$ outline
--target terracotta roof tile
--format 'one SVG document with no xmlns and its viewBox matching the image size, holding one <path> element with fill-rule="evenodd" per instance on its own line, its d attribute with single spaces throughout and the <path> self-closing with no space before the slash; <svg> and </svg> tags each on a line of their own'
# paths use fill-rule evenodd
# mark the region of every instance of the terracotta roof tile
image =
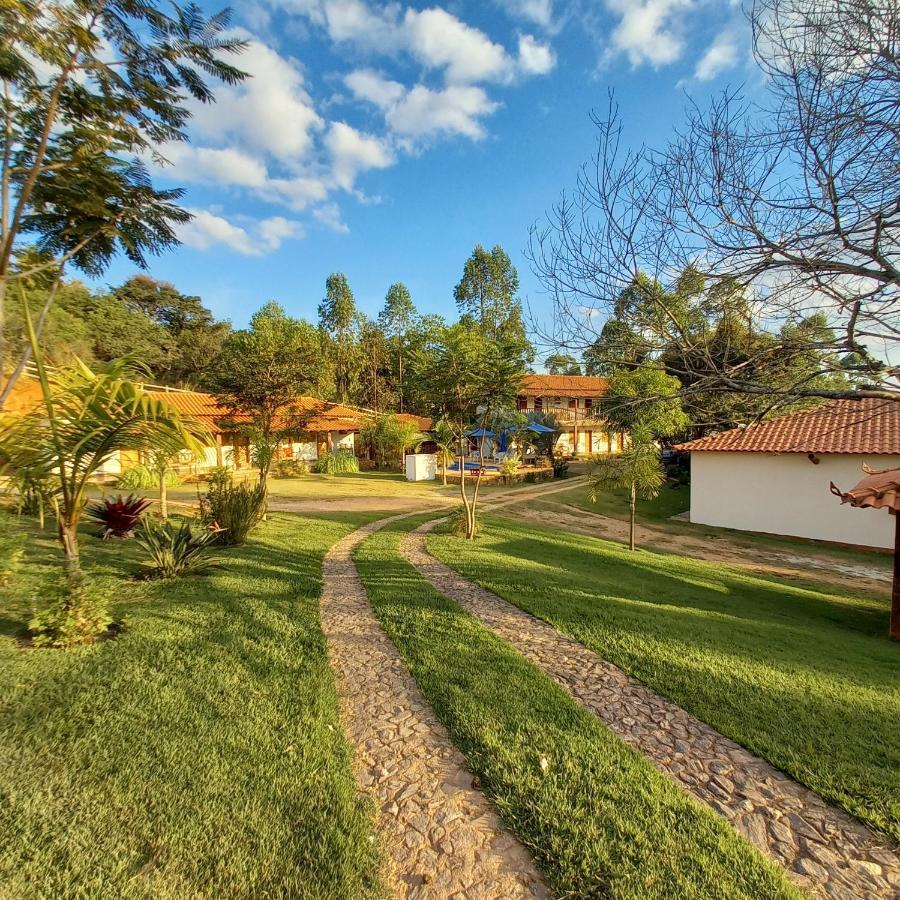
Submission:
<svg viewBox="0 0 900 900">
<path fill-rule="evenodd" d="M 841 491 L 835 484 L 831 482 L 831 492 L 840 497 L 842 503 L 850 503 L 853 507 L 878 509 L 885 508 L 900 513 L 900 468 L 875 472 L 871 472 L 855 486 L 847 491 Z"/>
<path fill-rule="evenodd" d="M 832 400 L 810 409 L 788 414 L 769 421 L 723 432 L 679 445 L 678 449 L 692 451 L 842 454 L 900 454 L 900 401 L 867 398 L 858 400 Z"/>
<path fill-rule="evenodd" d="M 519 392 L 519 396 L 532 397 L 555 396 L 588 397 L 602 397 L 606 392 L 608 384 L 607 379 L 597 376 L 528 374 L 523 376 Z"/>
</svg>

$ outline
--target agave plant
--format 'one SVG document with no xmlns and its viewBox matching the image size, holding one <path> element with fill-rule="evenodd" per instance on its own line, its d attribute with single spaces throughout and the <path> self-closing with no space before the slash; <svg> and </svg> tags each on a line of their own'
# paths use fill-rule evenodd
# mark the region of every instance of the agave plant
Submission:
<svg viewBox="0 0 900 900">
<path fill-rule="evenodd" d="M 166 578 L 204 574 L 210 570 L 221 566 L 221 559 L 212 555 L 212 545 L 217 536 L 216 530 L 210 528 L 196 534 L 185 520 L 177 526 L 172 522 L 158 523 L 145 519 L 136 536 L 137 541 L 150 555 L 150 559 L 144 563 L 144 576 L 148 578 Z"/>
<path fill-rule="evenodd" d="M 87 515 L 90 520 L 101 527 L 100 535 L 103 540 L 107 540 L 111 538 L 127 538 L 132 536 L 143 514 L 153 501 L 130 493 L 125 499 L 120 494 L 115 500 L 105 499 L 91 503 L 87 507 Z"/>
</svg>

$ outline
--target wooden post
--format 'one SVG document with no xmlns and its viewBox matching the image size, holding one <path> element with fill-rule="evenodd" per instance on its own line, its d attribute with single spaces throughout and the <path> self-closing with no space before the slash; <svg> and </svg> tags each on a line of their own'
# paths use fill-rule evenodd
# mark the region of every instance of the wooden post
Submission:
<svg viewBox="0 0 900 900">
<path fill-rule="evenodd" d="M 216 463 L 218 468 L 223 468 L 223 445 L 221 433 L 217 432 L 215 435 Z"/>
<path fill-rule="evenodd" d="M 891 609 L 890 628 L 890 640 L 900 641 L 900 511 L 890 510 L 895 520 L 895 538 Z"/>
</svg>

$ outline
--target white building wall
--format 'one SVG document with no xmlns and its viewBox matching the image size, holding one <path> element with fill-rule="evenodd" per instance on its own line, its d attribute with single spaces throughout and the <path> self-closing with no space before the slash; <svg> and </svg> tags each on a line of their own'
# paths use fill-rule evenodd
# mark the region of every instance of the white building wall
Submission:
<svg viewBox="0 0 900 900">
<path fill-rule="evenodd" d="M 894 545 L 894 520 L 887 510 L 857 509 L 841 503 L 829 490 L 830 481 L 846 491 L 866 476 L 861 467 L 865 462 L 874 470 L 900 467 L 900 456 L 870 456 L 843 454 L 820 454 L 818 466 L 802 453 L 775 454 L 736 452 L 693 452 L 691 456 L 691 497 L 690 518 L 692 522 L 715 526 L 891 549 Z"/>
</svg>

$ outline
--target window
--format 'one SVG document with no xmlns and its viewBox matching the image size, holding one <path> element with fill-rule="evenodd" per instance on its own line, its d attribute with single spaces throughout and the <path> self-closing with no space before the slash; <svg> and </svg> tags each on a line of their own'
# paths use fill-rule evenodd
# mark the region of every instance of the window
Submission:
<svg viewBox="0 0 900 900">
<path fill-rule="evenodd" d="M 584 403 L 584 408 L 587 415 L 592 411 L 592 398 L 585 398 Z"/>
<path fill-rule="evenodd" d="M 578 398 L 570 398 L 568 402 L 569 409 L 577 409 L 578 404 L 577 399 Z"/>
<path fill-rule="evenodd" d="M 534 411 L 541 411 L 543 408 L 543 397 L 536 397 L 534 400 Z"/>
<path fill-rule="evenodd" d="M 521 397 L 517 397 L 516 406 L 517 410 L 522 411 L 527 409 L 527 398 L 519 396 Z"/>
</svg>

